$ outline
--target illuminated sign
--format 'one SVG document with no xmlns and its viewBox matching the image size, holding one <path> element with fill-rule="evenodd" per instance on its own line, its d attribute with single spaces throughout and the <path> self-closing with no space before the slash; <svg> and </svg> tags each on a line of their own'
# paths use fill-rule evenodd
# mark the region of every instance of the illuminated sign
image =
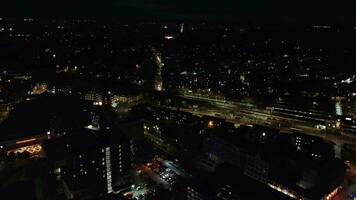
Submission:
<svg viewBox="0 0 356 200">
<path fill-rule="evenodd" d="M 42 146 L 39 144 L 34 144 L 36 145 L 31 145 L 15 149 L 7 152 L 9 155 L 12 152 L 16 154 L 17 153 L 22 153 L 26 151 L 30 153 L 31 155 L 34 154 L 39 154 L 42 150 Z"/>
<path fill-rule="evenodd" d="M 25 140 L 17 141 L 16 144 L 22 144 L 34 141 L 36 141 L 36 139 L 34 138 Z"/>
</svg>

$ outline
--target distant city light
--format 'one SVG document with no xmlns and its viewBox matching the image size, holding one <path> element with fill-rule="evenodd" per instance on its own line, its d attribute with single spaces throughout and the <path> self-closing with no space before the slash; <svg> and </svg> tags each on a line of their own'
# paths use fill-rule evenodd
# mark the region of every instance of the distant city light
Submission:
<svg viewBox="0 0 356 200">
<path fill-rule="evenodd" d="M 208 123 L 208 128 L 213 128 L 214 126 L 214 122 L 210 120 Z"/>
<path fill-rule="evenodd" d="M 260 186 L 264 193 L 282 193 L 294 199 L 314 199 L 314 196 L 332 200 L 349 189 L 343 182 L 349 179 L 349 171 L 345 171 L 345 160 L 349 159 L 351 170 L 355 142 L 349 138 L 355 131 L 356 76 L 352 68 L 356 61 L 352 56 L 356 47 L 342 43 L 333 47 L 333 41 L 326 41 L 328 45 L 319 45 L 319 36 L 337 34 L 344 41 L 353 41 L 349 32 L 356 33 L 356 27 L 342 28 L 313 24 L 276 33 L 278 29 L 267 29 L 263 26 L 245 26 L 209 23 L 153 22 L 128 26 L 121 23 L 79 20 L 43 20 L 22 17 L 17 24 L 12 19 L 0 25 L 0 35 L 5 41 L 3 45 L 10 52 L 4 52 L 0 66 L 0 112 L 1 132 L 7 131 L 11 137 L 4 135 L 0 150 L 9 156 L 5 164 L 12 162 L 27 165 L 27 160 L 41 158 L 48 168 L 47 173 L 62 184 L 67 196 L 76 199 L 101 197 L 106 199 L 121 193 L 128 199 L 170 199 L 165 195 L 179 196 L 177 188 L 181 187 L 185 199 L 199 199 L 212 196 L 222 199 L 230 199 L 237 195 L 261 196 Z M 24 169 L 26 177 L 36 177 L 37 170 Z M 185 166 L 194 159 L 194 171 Z M 298 41 L 294 40 L 295 32 L 300 33 Z M 326 176 L 329 182 L 319 182 Z M 247 188 L 256 190 L 254 195 Z M 208 175 L 201 178 L 201 172 Z M 221 163 L 229 163 L 225 168 Z"/>
<path fill-rule="evenodd" d="M 169 40 L 174 39 L 176 38 L 173 36 L 167 35 L 169 36 L 165 36 L 165 39 Z"/>
<path fill-rule="evenodd" d="M 32 18 L 26 18 L 22 21 L 29 22 L 33 22 L 35 20 Z"/>
<path fill-rule="evenodd" d="M 320 25 L 315 25 L 317 26 L 312 26 L 316 29 L 330 29 L 331 27 L 332 26 Z"/>
<path fill-rule="evenodd" d="M 181 24 L 180 31 L 180 33 L 184 33 L 184 24 Z"/>
<path fill-rule="evenodd" d="M 349 78 L 345 80 L 340 81 L 342 82 L 340 83 L 345 83 L 349 84 L 353 82 L 353 79 Z"/>
</svg>

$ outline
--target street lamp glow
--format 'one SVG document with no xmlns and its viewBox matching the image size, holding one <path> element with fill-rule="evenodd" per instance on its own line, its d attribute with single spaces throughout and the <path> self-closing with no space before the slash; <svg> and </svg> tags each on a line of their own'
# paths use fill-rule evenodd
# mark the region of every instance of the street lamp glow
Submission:
<svg viewBox="0 0 356 200">
<path fill-rule="evenodd" d="M 208 123 L 208 128 L 213 128 L 214 126 L 214 122 L 210 120 Z"/>
</svg>

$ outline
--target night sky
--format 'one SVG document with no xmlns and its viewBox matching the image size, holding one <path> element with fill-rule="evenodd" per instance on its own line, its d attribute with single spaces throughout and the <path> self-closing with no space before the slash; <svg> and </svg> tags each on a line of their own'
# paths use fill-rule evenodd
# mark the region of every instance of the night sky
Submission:
<svg viewBox="0 0 356 200">
<path fill-rule="evenodd" d="M 18 17 L 81 17 L 123 19 L 127 19 L 168 20 L 172 19 L 183 20 L 231 20 L 243 22 L 273 22 L 296 23 L 313 23 L 317 22 L 338 23 L 356 23 L 356 0 L 336 0 L 332 1 L 328 0 L 246 0 L 6 0 L 1 3 L 0 10 L 3 16 Z"/>
</svg>

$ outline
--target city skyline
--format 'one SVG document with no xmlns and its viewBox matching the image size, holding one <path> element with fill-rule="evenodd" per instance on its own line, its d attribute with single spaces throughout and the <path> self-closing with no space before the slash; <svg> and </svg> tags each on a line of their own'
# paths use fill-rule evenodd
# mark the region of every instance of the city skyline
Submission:
<svg viewBox="0 0 356 200">
<path fill-rule="evenodd" d="M 47 2 L 40 0 L 23 3 L 15 1 L 0 8 L 7 10 L 0 19 L 0 199 L 73 200 L 335 200 L 356 200 L 356 24 L 352 14 L 346 10 L 334 11 L 340 8 L 351 9 L 351 5 L 334 6 L 324 1 L 319 7 L 319 2 L 307 3 L 302 1 L 294 4 L 278 1 L 271 3 L 259 1 L 186 1 L 145 0 L 75 1 L 61 1 Z"/>
</svg>

